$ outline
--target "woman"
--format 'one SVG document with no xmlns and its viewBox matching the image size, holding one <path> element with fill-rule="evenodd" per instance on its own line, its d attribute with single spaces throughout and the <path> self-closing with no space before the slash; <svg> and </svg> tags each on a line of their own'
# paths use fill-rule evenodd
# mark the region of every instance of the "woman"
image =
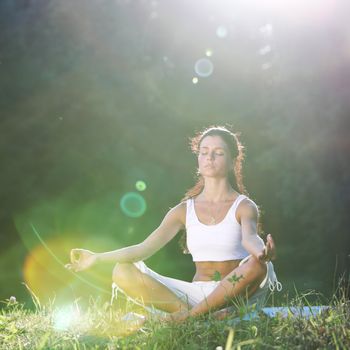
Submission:
<svg viewBox="0 0 350 350">
<path fill-rule="evenodd" d="M 259 210 L 255 203 L 245 195 L 241 172 L 243 157 L 243 148 L 236 134 L 224 127 L 211 127 L 196 135 L 191 141 L 191 149 L 198 157 L 198 172 L 199 178 L 197 184 L 187 192 L 185 199 L 168 212 L 158 228 L 151 233 L 142 243 L 113 251 L 102 253 L 95 253 L 82 249 L 72 249 L 71 254 L 71 263 L 66 267 L 75 271 L 81 271 L 100 261 L 113 261 L 117 262 L 113 272 L 113 281 L 115 286 L 131 298 L 169 313 L 166 319 L 182 321 L 189 317 L 220 309 L 215 315 L 220 318 L 229 312 L 227 307 L 228 301 L 243 297 L 251 304 L 256 303 L 262 305 L 269 289 L 273 289 L 278 282 L 270 259 L 274 257 L 274 244 L 272 238 L 268 235 L 266 247 L 257 232 Z M 186 228 L 186 244 L 196 266 L 196 272 L 192 283 L 159 275 L 147 267 L 142 261 L 154 254 L 173 238 L 182 228 Z M 235 190 L 235 181 L 239 191 Z"/>
</svg>

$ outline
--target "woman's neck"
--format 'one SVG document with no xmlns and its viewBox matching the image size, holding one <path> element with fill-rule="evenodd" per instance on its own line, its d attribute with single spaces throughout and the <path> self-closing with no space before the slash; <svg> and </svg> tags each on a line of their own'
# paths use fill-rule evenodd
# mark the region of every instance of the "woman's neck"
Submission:
<svg viewBox="0 0 350 350">
<path fill-rule="evenodd" d="M 199 195 L 201 201 L 213 202 L 213 203 L 232 199 L 234 193 L 237 193 L 232 187 L 230 183 L 226 179 L 222 179 L 206 178 L 205 181 L 204 187 L 202 191 Z"/>
</svg>

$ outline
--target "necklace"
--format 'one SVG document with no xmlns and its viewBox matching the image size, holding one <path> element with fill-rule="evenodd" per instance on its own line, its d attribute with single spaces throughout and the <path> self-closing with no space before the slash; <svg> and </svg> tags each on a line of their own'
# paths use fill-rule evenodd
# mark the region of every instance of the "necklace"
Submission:
<svg viewBox="0 0 350 350">
<path fill-rule="evenodd" d="M 234 201 L 231 199 L 225 199 L 223 200 L 217 201 L 216 203 L 204 200 L 203 202 L 206 203 L 205 208 L 205 210 L 208 216 L 209 216 L 209 220 L 210 220 L 208 225 L 214 225 L 218 223 L 217 220 L 217 218 L 222 209 L 222 205 L 228 202 L 232 203 Z M 230 194 L 233 193 L 232 191 Z"/>
<path fill-rule="evenodd" d="M 209 224 L 212 225 L 218 224 L 217 223 L 217 218 L 219 214 L 222 209 L 222 205 L 223 203 L 232 202 L 232 200 L 222 200 L 224 201 L 217 202 L 216 205 L 216 210 L 214 210 L 210 208 L 209 213 L 210 220 Z M 215 203 L 211 203 L 210 205 L 211 207 L 216 204 Z M 209 209 L 209 206 L 208 207 Z"/>
<path fill-rule="evenodd" d="M 211 207 L 210 209 L 209 213 L 210 219 L 210 220 L 209 224 L 211 225 L 215 225 L 217 222 L 216 218 L 218 214 L 220 208 L 221 207 L 217 206 L 215 211 L 213 211 Z M 213 202 L 210 206 L 210 207 L 214 206 L 213 205 Z M 209 208 L 209 206 L 207 207 Z"/>
</svg>

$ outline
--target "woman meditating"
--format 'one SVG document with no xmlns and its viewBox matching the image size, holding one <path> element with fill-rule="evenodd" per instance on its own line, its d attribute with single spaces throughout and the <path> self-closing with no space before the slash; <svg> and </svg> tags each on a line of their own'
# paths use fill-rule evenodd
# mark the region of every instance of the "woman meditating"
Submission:
<svg viewBox="0 0 350 350">
<path fill-rule="evenodd" d="M 242 179 L 243 147 L 236 134 L 225 127 L 211 127 L 196 135 L 191 141 L 191 148 L 198 158 L 198 181 L 186 194 L 185 198 L 168 212 L 159 226 L 141 243 L 112 251 L 101 253 L 96 253 L 83 249 L 71 249 L 71 263 L 66 266 L 74 271 L 81 271 L 100 261 L 112 261 L 116 262 L 112 277 L 114 286 L 135 301 L 169 313 L 167 319 L 175 321 L 182 321 L 191 316 L 195 316 L 212 311 L 219 318 L 228 315 L 232 301 L 242 297 L 249 304 L 263 305 L 269 290 L 279 286 L 271 261 L 274 256 L 274 245 L 272 237 L 268 234 L 266 246 L 258 234 L 258 224 L 259 210 L 257 206 L 246 194 Z M 192 256 L 196 269 L 192 283 L 163 276 L 148 268 L 143 261 L 154 254 L 176 236 L 182 228 L 186 231 L 186 248 Z"/>
</svg>

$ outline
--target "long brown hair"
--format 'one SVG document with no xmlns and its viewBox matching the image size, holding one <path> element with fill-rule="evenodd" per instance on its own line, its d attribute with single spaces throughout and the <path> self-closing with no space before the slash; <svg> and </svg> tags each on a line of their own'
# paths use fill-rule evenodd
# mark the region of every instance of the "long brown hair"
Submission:
<svg viewBox="0 0 350 350">
<path fill-rule="evenodd" d="M 232 187 L 236 187 L 241 194 L 249 195 L 244 185 L 243 180 L 242 168 L 243 162 L 245 156 L 244 151 L 244 147 L 239 139 L 241 133 L 235 133 L 225 126 L 218 126 L 212 125 L 202 131 L 196 133 L 194 137 L 190 138 L 190 146 L 191 150 L 194 154 L 198 155 L 201 142 L 206 136 L 220 136 L 228 147 L 233 161 L 233 172 L 230 172 L 228 178 Z M 204 187 L 204 178 L 197 172 L 196 176 L 197 178 L 194 186 L 187 190 L 181 201 L 183 202 L 190 198 L 194 197 L 200 194 Z M 180 238 L 179 242 L 180 246 L 185 254 L 189 254 L 186 243 L 186 233 L 184 232 Z M 258 232 L 261 233 L 262 229 L 259 215 L 258 224 Z M 258 207 L 259 214 L 260 214 L 260 211 Z"/>
</svg>

